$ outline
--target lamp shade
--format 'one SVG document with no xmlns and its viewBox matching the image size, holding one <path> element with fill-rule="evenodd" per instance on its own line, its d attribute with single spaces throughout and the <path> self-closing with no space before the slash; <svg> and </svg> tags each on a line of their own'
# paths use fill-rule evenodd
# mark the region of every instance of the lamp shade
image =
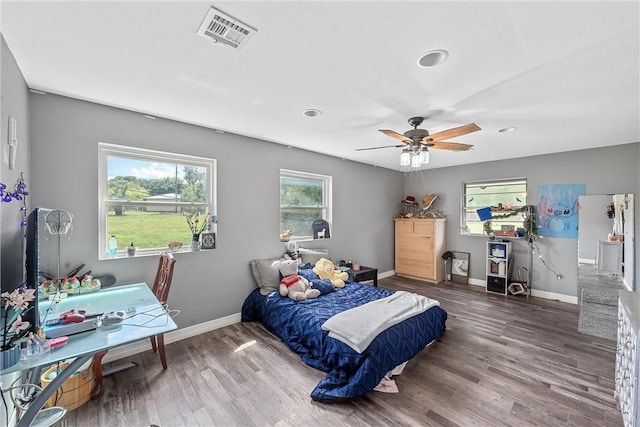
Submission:
<svg viewBox="0 0 640 427">
<path fill-rule="evenodd" d="M 419 168 L 421 165 L 421 157 L 419 153 L 413 153 L 413 155 L 411 157 L 411 167 L 415 168 Z"/>
<path fill-rule="evenodd" d="M 400 156 L 400 165 L 403 166 L 409 166 L 411 162 L 411 156 L 408 150 L 403 150 Z"/>
<path fill-rule="evenodd" d="M 429 162 L 430 154 L 427 148 L 423 148 L 421 152 L 420 150 L 420 159 L 422 164 L 428 164 Z"/>
</svg>

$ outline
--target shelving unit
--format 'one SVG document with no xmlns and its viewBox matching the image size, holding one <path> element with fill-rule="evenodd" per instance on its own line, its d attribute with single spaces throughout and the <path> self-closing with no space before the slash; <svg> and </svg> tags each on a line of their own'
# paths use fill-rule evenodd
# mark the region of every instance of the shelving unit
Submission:
<svg viewBox="0 0 640 427">
<path fill-rule="evenodd" d="M 512 267 L 511 263 L 512 253 L 511 242 L 487 241 L 487 247 L 486 263 L 487 267 L 486 272 L 486 291 L 489 292 L 499 293 L 505 295 L 507 294 L 509 278 Z"/>
</svg>

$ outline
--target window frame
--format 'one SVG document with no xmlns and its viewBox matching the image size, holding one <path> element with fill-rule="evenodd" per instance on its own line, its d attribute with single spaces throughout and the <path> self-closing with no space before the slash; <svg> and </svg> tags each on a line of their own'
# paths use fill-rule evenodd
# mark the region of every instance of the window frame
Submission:
<svg viewBox="0 0 640 427">
<path fill-rule="evenodd" d="M 322 218 L 332 225 L 332 176 L 287 169 L 280 169 L 278 190 L 280 211 L 279 216 L 279 228 L 283 221 L 282 216 L 283 212 L 283 208 L 296 208 L 296 206 L 289 205 L 285 206 L 281 204 L 280 195 L 282 189 L 281 185 L 283 177 L 297 179 L 315 180 L 322 183 L 323 193 L 323 206 L 316 206 L 322 209 L 323 214 Z M 310 241 L 314 240 L 312 230 L 310 225 L 309 230 L 309 235 L 299 236 L 293 235 L 290 239 L 297 242 Z M 279 229 L 278 232 L 279 237 L 283 230 Z M 308 206 L 299 208 L 310 208 Z"/>
<path fill-rule="evenodd" d="M 164 207 L 168 206 L 189 207 L 202 207 L 203 212 L 207 212 L 217 217 L 217 163 L 216 159 L 122 145 L 103 142 L 98 142 L 98 260 L 114 259 L 108 256 L 108 214 L 109 208 L 115 205 L 126 206 L 147 206 Z M 168 163 L 175 163 L 181 165 L 201 167 L 205 169 L 205 202 L 136 201 L 119 201 L 114 203 L 108 199 L 108 169 L 107 164 L 109 156 L 115 156 L 144 161 Z M 158 248 L 138 248 L 135 256 L 156 255 L 167 248 L 162 247 Z M 122 242 L 120 242 L 117 258 L 126 256 L 126 249 L 122 246 Z M 179 252 L 191 252 L 188 241 Z M 214 221 L 213 226 L 218 226 Z"/>
<path fill-rule="evenodd" d="M 521 204 L 514 206 L 516 209 L 529 204 L 527 203 L 528 183 L 527 178 L 521 177 L 517 177 L 515 178 L 508 178 L 463 182 L 462 183 L 461 200 L 460 231 L 461 235 L 468 236 L 482 236 L 486 238 L 484 231 L 481 233 L 477 233 L 468 231 L 467 222 L 467 214 L 469 211 L 491 206 L 486 206 L 469 208 L 466 204 L 468 187 L 493 186 L 505 185 L 511 183 L 515 185 L 520 184 L 524 184 L 524 198 Z M 515 218 L 507 220 L 509 222 L 517 222 L 521 224 L 520 227 L 523 227 L 524 223 L 524 218 L 520 219 Z M 514 193 L 502 192 L 497 194 L 512 194 Z M 485 222 L 478 219 L 478 223 L 483 224 Z M 499 219 L 494 219 L 493 221 L 499 221 Z M 505 211 L 502 213 L 506 213 L 510 211 Z M 499 236 L 502 237 L 510 237 L 508 236 Z M 500 214 L 500 212 L 495 213 Z"/>
</svg>

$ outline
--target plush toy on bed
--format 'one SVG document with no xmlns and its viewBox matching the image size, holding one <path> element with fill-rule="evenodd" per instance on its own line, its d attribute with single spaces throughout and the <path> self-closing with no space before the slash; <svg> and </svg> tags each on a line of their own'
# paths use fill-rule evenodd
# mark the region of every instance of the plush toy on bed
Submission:
<svg viewBox="0 0 640 427">
<path fill-rule="evenodd" d="M 336 269 L 334 265 L 329 259 L 321 258 L 315 265 L 313 272 L 317 275 L 323 280 L 330 280 L 334 287 L 341 288 L 345 286 L 345 282 L 349 277 L 347 273 Z"/>
<path fill-rule="evenodd" d="M 294 241 L 290 241 L 285 244 L 286 251 L 283 257 L 288 260 L 294 260 L 298 266 L 302 263 L 302 258 L 299 250 L 298 243 Z"/>
<path fill-rule="evenodd" d="M 282 260 L 273 263 L 272 268 L 278 269 L 282 275 L 282 279 L 280 282 L 279 289 L 281 296 L 287 296 L 296 301 L 302 301 L 307 299 L 316 298 L 322 293 L 319 290 L 311 288 L 308 280 L 298 274 L 298 266 L 295 260 Z"/>
</svg>

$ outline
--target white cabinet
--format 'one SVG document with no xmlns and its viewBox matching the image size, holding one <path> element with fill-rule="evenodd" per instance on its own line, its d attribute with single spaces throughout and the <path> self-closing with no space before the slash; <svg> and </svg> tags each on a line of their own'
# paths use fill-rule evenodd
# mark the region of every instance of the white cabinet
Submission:
<svg viewBox="0 0 640 427">
<path fill-rule="evenodd" d="M 623 246 L 622 242 L 599 241 L 597 257 L 597 269 L 599 274 L 609 274 L 620 275 L 621 271 Z"/>
<path fill-rule="evenodd" d="M 634 427 L 638 425 L 638 409 L 639 405 L 638 380 L 639 367 L 638 362 L 639 329 L 640 311 L 640 294 L 624 290 L 620 292 L 618 308 L 618 320 L 615 377 L 615 393 L 625 426 L 630 426 Z"/>
<path fill-rule="evenodd" d="M 511 242 L 487 241 L 487 251 L 486 260 L 487 264 L 486 271 L 486 290 L 490 292 L 500 293 L 506 295 L 508 287 L 508 281 L 511 268 Z"/>
</svg>

